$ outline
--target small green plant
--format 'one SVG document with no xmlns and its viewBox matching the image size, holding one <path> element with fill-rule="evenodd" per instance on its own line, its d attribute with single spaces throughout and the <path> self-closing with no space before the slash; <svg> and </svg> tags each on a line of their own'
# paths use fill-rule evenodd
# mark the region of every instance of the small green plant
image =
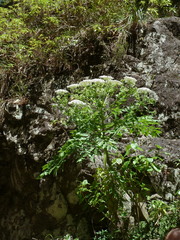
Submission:
<svg viewBox="0 0 180 240">
<path fill-rule="evenodd" d="M 47 235 L 46 236 L 44 240 L 79 240 L 79 238 L 74 238 L 69 234 L 63 235 L 65 236 L 57 237 L 58 236 L 54 237 L 53 235 L 49 234 Z"/>
<path fill-rule="evenodd" d="M 70 234 L 66 234 L 65 236 L 59 239 L 60 240 L 79 240 L 79 238 L 73 238 Z"/>
<path fill-rule="evenodd" d="M 106 230 L 103 230 L 99 231 L 95 233 L 95 238 L 94 236 L 93 240 L 113 240 L 114 239 L 112 235 L 113 234 L 111 234 Z"/>
<path fill-rule="evenodd" d="M 161 200 L 153 200 L 149 202 L 149 215 L 150 217 L 149 222 L 141 221 L 134 226 L 129 233 L 129 238 L 127 239 L 134 240 L 144 240 L 157 239 L 163 240 L 165 235 L 170 229 L 175 228 L 179 226 L 178 224 L 180 213 L 180 202 L 179 200 L 169 203 L 165 202 Z"/>
</svg>

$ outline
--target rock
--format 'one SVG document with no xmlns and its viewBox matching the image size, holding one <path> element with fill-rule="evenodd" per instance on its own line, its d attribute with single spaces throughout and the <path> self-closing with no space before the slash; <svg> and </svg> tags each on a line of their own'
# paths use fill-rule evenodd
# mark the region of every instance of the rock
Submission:
<svg viewBox="0 0 180 240">
<path fill-rule="evenodd" d="M 76 205 L 79 201 L 75 190 L 71 191 L 73 192 L 68 193 L 67 198 L 68 202 L 73 205 Z"/>
<path fill-rule="evenodd" d="M 90 240 L 91 238 L 89 234 L 88 224 L 86 219 L 84 218 L 82 218 L 79 222 L 77 228 L 78 235 L 77 235 L 80 240 Z"/>
<path fill-rule="evenodd" d="M 57 197 L 50 206 L 46 209 L 47 213 L 48 213 L 58 221 L 62 220 L 66 216 L 67 212 L 67 205 L 63 196 L 62 195 L 58 195 Z"/>
<path fill-rule="evenodd" d="M 164 198 L 165 198 L 166 201 L 172 201 L 176 198 L 171 194 L 173 193 L 166 193 Z"/>
<path fill-rule="evenodd" d="M 179 124 L 180 122 L 180 111 L 179 107 L 180 97 L 179 89 L 180 81 L 180 59 L 179 55 L 180 47 L 180 34 L 179 36 L 180 28 L 180 18 L 174 17 L 169 18 L 159 19 L 147 24 L 138 34 L 137 38 L 135 56 L 128 55 L 123 59 L 126 63 L 128 71 L 124 75 L 130 74 L 131 76 L 135 76 L 143 86 L 151 88 L 159 96 L 158 109 L 159 117 L 164 123 L 165 132 L 166 138 L 179 138 L 180 132 Z"/>
</svg>

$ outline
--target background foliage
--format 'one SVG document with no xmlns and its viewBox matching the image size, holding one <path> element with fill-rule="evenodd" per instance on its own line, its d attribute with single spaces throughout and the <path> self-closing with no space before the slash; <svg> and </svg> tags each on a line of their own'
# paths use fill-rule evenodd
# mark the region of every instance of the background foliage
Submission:
<svg viewBox="0 0 180 240">
<path fill-rule="evenodd" d="M 173 8 L 170 0 L 157 0 L 143 1 L 133 0 L 129 1 L 105 0 L 38 0 L 24 0 L 20 1 L 14 0 L 13 2 L 9 1 L 3 1 L 0 8 L 0 77 L 1 81 L 0 85 L 1 93 L 1 97 L 5 97 L 17 95 L 26 95 L 28 88 L 34 81 L 39 81 L 38 77 L 56 76 L 61 73 L 69 72 L 72 74 L 79 69 L 84 72 L 88 65 L 93 64 L 94 59 L 88 56 L 96 55 L 96 61 L 102 61 L 102 59 L 98 59 L 98 54 L 102 49 L 111 52 L 109 45 L 117 43 L 120 46 L 117 36 L 121 33 L 121 38 L 120 43 L 125 44 L 127 34 L 133 25 L 135 29 L 136 22 L 160 15 L 164 15 L 175 14 L 177 4 L 173 3 Z M 91 72 L 85 72 L 86 76 Z"/>
</svg>

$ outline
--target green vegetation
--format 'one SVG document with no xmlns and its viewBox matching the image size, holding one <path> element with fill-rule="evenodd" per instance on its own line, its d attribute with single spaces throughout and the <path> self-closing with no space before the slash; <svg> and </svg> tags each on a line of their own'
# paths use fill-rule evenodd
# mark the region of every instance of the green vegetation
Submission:
<svg viewBox="0 0 180 240">
<path fill-rule="evenodd" d="M 63 236 L 59 237 L 56 237 L 58 236 L 54 237 L 50 234 L 49 234 L 45 236 L 47 237 L 44 238 L 44 240 L 79 240 L 79 238 L 73 238 L 70 234 L 66 234 L 66 235 L 62 237 Z"/>
<path fill-rule="evenodd" d="M 39 78 L 44 77 L 58 77 L 59 73 L 73 75 L 77 70 L 81 70 L 82 74 L 90 75 L 89 65 L 93 64 L 93 55 L 99 63 L 104 60 L 97 58 L 98 54 L 103 56 L 103 51 L 107 51 L 104 56 L 112 56 L 112 50 L 111 46 L 117 45 L 116 51 L 121 45 L 121 54 L 125 49 L 126 37 L 129 29 L 140 21 L 156 16 L 163 11 L 165 15 L 174 14 L 177 7 L 172 8 L 170 0 L 160 0 L 140 1 L 134 0 L 130 1 L 104 0 L 29 0 L 14 0 L 12 5 L 6 8 L 0 7 L 0 82 L 0 86 L 3 97 L 26 94 L 30 85 L 35 82 L 40 81 Z M 121 38 L 116 38 L 121 34 Z M 7 0 L 2 3 L 6 4 Z"/>
<path fill-rule="evenodd" d="M 126 156 L 129 156 L 131 152 L 143 151 L 136 142 L 137 137 L 144 136 L 156 136 L 160 133 L 157 120 L 154 119 L 152 115 L 148 110 L 148 105 L 153 104 L 158 97 L 154 92 L 147 88 L 136 88 L 136 79 L 129 77 L 125 77 L 122 81 L 113 80 L 111 76 L 101 76 L 100 78 L 84 80 L 77 84 L 72 84 L 66 87 L 71 90 L 70 91 L 63 89 L 57 90 L 57 98 L 55 99 L 61 112 L 61 116 L 60 123 L 66 128 L 75 128 L 70 133 L 70 137 L 61 148 L 57 157 L 48 163 L 43 167 L 44 171 L 43 176 L 53 173 L 56 175 L 58 170 L 72 153 L 76 153 L 77 163 L 87 159 L 94 161 L 96 156 L 102 156 L 103 160 L 104 169 L 115 166 L 121 166 L 125 160 L 126 163 L 123 168 L 129 168 L 133 162 L 134 167 L 137 167 L 137 171 L 143 171 L 144 166 L 148 171 L 156 168 L 153 163 L 153 159 L 146 159 L 143 155 L 138 152 L 137 156 L 133 155 L 131 160 L 127 161 Z M 121 140 L 127 137 L 131 137 L 134 141 L 126 146 L 124 155 L 120 154 L 118 145 Z M 114 158 L 112 163 L 109 158 Z M 134 177 L 128 175 L 127 178 L 132 177 Z M 144 162 L 144 165 L 140 164 Z"/>
<path fill-rule="evenodd" d="M 146 88 L 136 88 L 136 79 L 130 77 L 126 77 L 120 81 L 116 80 L 109 76 L 102 76 L 97 79 L 87 79 L 75 84 L 67 86 L 67 90 L 61 89 L 56 91 L 57 96 L 55 101 L 61 113 L 61 118 L 56 120 L 61 123 L 66 129 L 71 128 L 69 137 L 59 151 L 56 157 L 43 166 L 43 172 L 40 177 L 44 177 L 52 173 L 56 175 L 63 170 L 64 165 L 72 156 L 78 163 L 84 161 L 91 161 L 95 163 L 96 167 L 89 181 L 89 177 L 80 182 L 78 189 L 78 195 L 83 204 L 87 204 L 91 207 L 97 209 L 109 222 L 110 233 L 104 230 L 98 233 L 94 239 L 118 239 L 118 236 L 123 234 L 124 239 L 151 239 L 152 236 L 158 236 L 162 237 L 170 226 L 175 226 L 177 222 L 176 218 L 170 218 L 174 214 L 178 216 L 178 208 L 175 207 L 175 203 L 169 206 L 164 202 L 160 200 L 156 201 L 154 200 L 150 201 L 149 198 L 153 190 L 150 183 L 150 176 L 155 171 L 159 172 L 160 168 L 158 162 L 162 160 L 155 156 L 148 157 L 143 154 L 143 149 L 137 144 L 145 137 L 156 137 L 160 132 L 157 120 L 153 117 L 154 113 L 150 109 L 158 98 L 154 92 Z M 133 216 L 135 223 L 134 227 L 130 227 L 129 216 Z M 148 201 L 148 206 L 143 210 L 144 203 Z M 127 144 L 119 145 L 125 138 Z"/>
<path fill-rule="evenodd" d="M 134 226 L 129 232 L 129 239 L 133 240 L 137 240 L 142 239 L 140 240 L 155 239 L 164 239 L 164 237 L 170 229 L 175 228 L 178 226 L 179 217 L 180 211 L 180 201 L 176 201 L 169 203 L 165 202 L 161 200 L 153 200 L 149 202 L 148 210 L 150 215 L 150 220 L 149 222 L 141 221 Z"/>
<path fill-rule="evenodd" d="M 114 239 L 120 232 L 128 239 L 149 239 L 159 235 L 160 239 L 168 228 L 176 225 L 177 219 L 171 217 L 175 214 L 178 216 L 179 203 L 174 203 L 169 206 L 163 201 L 150 201 L 148 197 L 152 190 L 149 184 L 149 178 L 154 171 L 160 171 L 157 157 L 146 156 L 142 148 L 138 145 L 138 141 L 148 136 L 155 137 L 160 133 L 158 123 L 154 117 L 154 112 L 150 111 L 157 97 L 154 92 L 147 89 L 137 88 L 135 84 L 135 79 L 128 77 L 120 81 L 114 80 L 110 77 L 104 76 L 99 79 L 83 81 L 76 85 L 68 86 L 68 91 L 60 90 L 57 94 L 56 101 L 61 112 L 61 119 L 56 119 L 67 129 L 72 129 L 65 143 L 59 151 L 57 156 L 43 167 L 42 177 L 52 173 L 57 175 L 72 155 L 77 162 L 90 161 L 100 164 L 91 175 L 91 180 L 85 179 L 79 184 L 78 193 L 82 202 L 99 211 L 109 222 L 109 231 L 105 230 L 99 231 L 93 239 Z M 14 0 L 12 5 L 6 6 L 7 1 L 2 1 L 6 8 L 0 6 L 0 86 L 1 98 L 5 98 L 28 94 L 31 84 L 37 84 L 44 79 L 58 79 L 60 75 L 72 76 L 77 80 L 78 70 L 82 76 L 92 75 L 90 66 L 96 63 L 102 63 L 117 54 L 121 55 L 125 53 L 127 47 L 126 42 L 127 36 L 132 29 L 136 29 L 137 25 L 155 17 L 167 16 L 175 14 L 179 5 L 174 1 L 166 0 L 126 0 L 122 1 L 108 0 Z M 129 218 L 130 214 L 134 217 L 135 226 L 130 228 Z M 148 214 L 142 213 L 142 205 L 148 201 L 147 210 Z M 71 238 L 68 234 L 65 239 Z M 132 206 L 128 207 L 131 201 Z M 68 85 L 68 81 L 63 84 Z M 121 145 L 123 141 L 127 142 Z"/>
</svg>

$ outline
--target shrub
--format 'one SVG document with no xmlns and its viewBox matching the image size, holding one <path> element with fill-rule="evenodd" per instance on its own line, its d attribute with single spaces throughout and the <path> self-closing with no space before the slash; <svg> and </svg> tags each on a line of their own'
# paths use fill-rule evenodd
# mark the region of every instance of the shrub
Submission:
<svg viewBox="0 0 180 240">
<path fill-rule="evenodd" d="M 158 125 L 158 121 L 153 118 L 153 113 L 148 109 L 157 99 L 157 95 L 148 88 L 136 88 L 136 79 L 130 77 L 126 77 L 120 81 L 116 80 L 109 76 L 102 76 L 96 79 L 86 79 L 77 84 L 72 84 L 67 86 L 67 90 L 63 89 L 56 90 L 56 102 L 61 113 L 61 117 L 58 121 L 66 128 L 70 127 L 71 129 L 69 138 L 61 148 L 55 158 L 43 166 L 43 172 L 40 177 L 53 173 L 57 175 L 59 169 L 62 169 L 69 156 L 73 155 L 77 162 L 81 162 L 88 159 L 95 162 L 97 158 L 102 159 L 101 167 L 97 168 L 93 178 L 93 182 L 90 182 L 86 179 L 80 183 L 78 192 L 81 199 L 102 213 L 111 222 L 111 226 L 113 230 L 120 228 L 127 230 L 121 223 L 128 218 L 130 210 L 123 207 L 128 198 L 132 201 L 135 206 L 134 216 L 139 222 L 139 202 L 143 202 L 150 191 L 150 187 L 146 181 L 152 171 L 160 171 L 154 162 L 156 158 L 143 156 L 143 149 L 139 147 L 137 141 L 138 137 L 147 136 L 157 136 L 160 132 Z M 119 144 L 123 138 L 129 139 L 129 143 L 124 147 L 124 150 L 120 149 Z"/>
</svg>

